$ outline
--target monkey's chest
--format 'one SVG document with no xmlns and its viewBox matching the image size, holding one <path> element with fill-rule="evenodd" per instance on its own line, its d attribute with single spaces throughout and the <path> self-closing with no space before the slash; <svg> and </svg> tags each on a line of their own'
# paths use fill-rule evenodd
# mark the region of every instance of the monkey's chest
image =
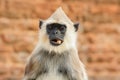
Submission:
<svg viewBox="0 0 120 80">
<path fill-rule="evenodd" d="M 71 71 L 70 70 L 70 64 L 68 67 L 69 61 L 67 60 L 63 57 L 54 57 L 50 58 L 48 57 L 47 59 L 43 61 L 44 60 L 41 60 L 42 64 L 41 70 L 39 72 L 38 78 L 35 80 L 68 80 L 67 75 L 68 77 Z"/>
<path fill-rule="evenodd" d="M 52 70 L 54 71 L 49 70 L 49 72 L 47 72 L 41 75 L 40 74 L 36 80 L 68 80 L 66 76 L 65 78 L 65 75 L 61 74 L 56 70 L 57 71 Z"/>
</svg>

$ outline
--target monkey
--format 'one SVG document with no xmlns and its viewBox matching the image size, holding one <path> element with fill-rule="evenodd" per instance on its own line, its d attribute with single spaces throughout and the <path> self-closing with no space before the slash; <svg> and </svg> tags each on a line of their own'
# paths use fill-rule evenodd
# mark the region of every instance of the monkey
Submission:
<svg viewBox="0 0 120 80">
<path fill-rule="evenodd" d="M 23 79 L 24 80 L 88 80 L 86 71 L 84 66 L 79 57 L 76 45 L 77 33 L 79 25 L 79 23 L 74 23 L 70 20 L 60 6 L 48 19 L 44 20 L 40 20 L 39 23 L 39 39 L 37 44 L 31 55 L 28 60 L 27 65 L 26 63 L 25 73 Z"/>
</svg>

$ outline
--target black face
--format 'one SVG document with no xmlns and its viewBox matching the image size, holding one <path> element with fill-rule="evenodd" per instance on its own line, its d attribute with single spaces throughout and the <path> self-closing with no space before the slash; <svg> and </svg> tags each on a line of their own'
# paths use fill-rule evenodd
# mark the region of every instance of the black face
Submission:
<svg viewBox="0 0 120 80">
<path fill-rule="evenodd" d="M 57 46 L 62 44 L 64 40 L 64 38 L 66 31 L 66 26 L 64 24 L 52 23 L 53 24 L 48 24 L 46 28 L 47 32 L 47 33 L 49 36 L 50 43 L 54 46 Z"/>
</svg>

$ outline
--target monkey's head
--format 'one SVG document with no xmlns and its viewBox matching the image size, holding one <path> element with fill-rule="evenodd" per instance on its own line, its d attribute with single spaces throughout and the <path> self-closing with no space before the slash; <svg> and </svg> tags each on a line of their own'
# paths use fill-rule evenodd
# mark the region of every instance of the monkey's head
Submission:
<svg viewBox="0 0 120 80">
<path fill-rule="evenodd" d="M 42 19 L 39 23 L 40 33 L 39 39 L 40 37 L 39 41 L 39 45 L 41 45 L 41 47 L 49 51 L 54 51 L 60 53 L 66 50 L 70 50 L 71 48 L 75 48 L 76 46 L 75 47 L 76 39 L 76 33 L 78 29 L 79 24 L 77 23 L 78 24 L 73 24 L 70 20 L 65 14 L 62 10 L 61 8 L 57 9 L 53 15 L 49 18 L 48 19 L 43 21 Z"/>
</svg>

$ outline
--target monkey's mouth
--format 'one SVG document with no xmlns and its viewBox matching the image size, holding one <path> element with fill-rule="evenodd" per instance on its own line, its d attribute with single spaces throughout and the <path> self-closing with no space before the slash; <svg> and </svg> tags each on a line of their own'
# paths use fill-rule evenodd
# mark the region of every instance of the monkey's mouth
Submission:
<svg viewBox="0 0 120 80">
<path fill-rule="evenodd" d="M 50 42 L 52 45 L 57 46 L 63 43 L 63 40 L 59 39 L 51 39 Z"/>
</svg>

